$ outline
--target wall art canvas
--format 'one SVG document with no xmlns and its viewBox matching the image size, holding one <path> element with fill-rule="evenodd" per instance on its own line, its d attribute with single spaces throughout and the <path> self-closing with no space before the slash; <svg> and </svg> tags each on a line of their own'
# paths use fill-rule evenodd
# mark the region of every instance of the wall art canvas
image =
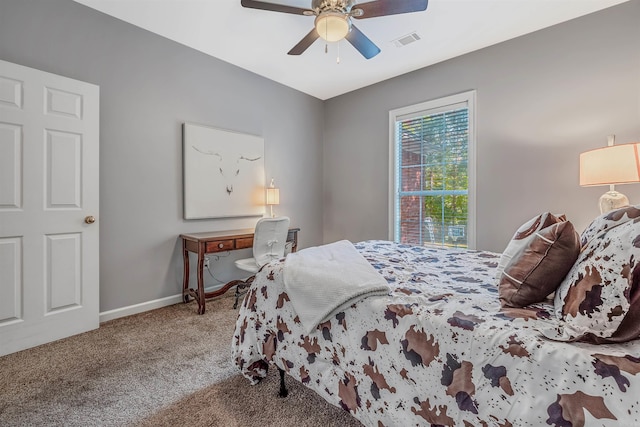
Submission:
<svg viewBox="0 0 640 427">
<path fill-rule="evenodd" d="M 262 216 L 264 212 L 265 175 L 264 168 L 264 140 L 260 137 L 184 122 L 183 129 L 184 212 L 185 219 Z"/>
</svg>

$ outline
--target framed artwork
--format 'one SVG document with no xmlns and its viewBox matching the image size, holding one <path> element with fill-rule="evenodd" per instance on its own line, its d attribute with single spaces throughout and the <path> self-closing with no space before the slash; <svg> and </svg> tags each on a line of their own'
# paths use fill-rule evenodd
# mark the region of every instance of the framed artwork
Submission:
<svg viewBox="0 0 640 427">
<path fill-rule="evenodd" d="M 184 219 L 191 219 L 260 216 L 264 214 L 265 173 L 264 168 L 264 140 L 260 137 L 189 123 L 183 123 Z"/>
</svg>

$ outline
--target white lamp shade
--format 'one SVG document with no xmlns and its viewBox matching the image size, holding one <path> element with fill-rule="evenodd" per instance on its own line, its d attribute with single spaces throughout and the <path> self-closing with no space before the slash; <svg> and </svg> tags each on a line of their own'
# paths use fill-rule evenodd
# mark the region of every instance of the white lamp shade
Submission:
<svg viewBox="0 0 640 427">
<path fill-rule="evenodd" d="M 344 39 L 349 32 L 350 28 L 350 24 L 347 17 L 340 13 L 334 12 L 324 12 L 315 19 L 315 27 L 320 37 L 328 42 L 334 42 Z"/>
<path fill-rule="evenodd" d="M 266 204 L 269 205 L 279 205 L 279 190 L 280 189 L 271 187 L 266 189 Z"/>
<path fill-rule="evenodd" d="M 640 182 L 640 143 L 633 143 L 609 146 L 585 152 L 580 154 L 580 186 L 586 186 L 610 185 Z"/>
</svg>

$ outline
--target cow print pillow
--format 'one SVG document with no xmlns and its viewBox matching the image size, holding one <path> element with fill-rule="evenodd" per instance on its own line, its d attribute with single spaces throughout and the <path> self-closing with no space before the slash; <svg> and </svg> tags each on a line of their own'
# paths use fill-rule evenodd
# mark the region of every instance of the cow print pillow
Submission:
<svg viewBox="0 0 640 427">
<path fill-rule="evenodd" d="M 583 248 L 595 237 L 601 233 L 635 218 L 640 218 L 640 205 L 634 206 L 626 206 L 606 213 L 596 217 L 588 227 L 581 233 L 581 244 Z"/>
<path fill-rule="evenodd" d="M 554 304 L 557 317 L 562 320 L 559 327 L 555 330 L 556 336 L 544 335 L 563 341 L 583 341 L 595 343 L 616 342 L 635 338 L 640 335 L 640 325 L 635 322 L 622 322 L 629 313 L 634 318 L 640 308 L 640 300 L 638 296 L 640 284 L 640 217 L 608 229 L 590 240 L 556 292 Z M 626 329 L 634 329 L 621 331 L 621 326 Z"/>
</svg>

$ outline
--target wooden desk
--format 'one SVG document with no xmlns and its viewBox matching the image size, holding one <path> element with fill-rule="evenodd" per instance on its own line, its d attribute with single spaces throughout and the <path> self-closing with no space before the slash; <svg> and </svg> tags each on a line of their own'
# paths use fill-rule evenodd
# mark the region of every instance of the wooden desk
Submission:
<svg viewBox="0 0 640 427">
<path fill-rule="evenodd" d="M 254 228 L 228 231 L 185 234 L 179 235 L 183 242 L 183 257 L 184 263 L 183 286 L 182 294 L 184 303 L 189 302 L 189 296 L 193 297 L 198 303 L 198 314 L 204 314 L 205 310 L 205 300 L 214 297 L 221 295 L 239 282 L 237 281 L 232 281 L 226 284 L 221 288 L 215 291 L 205 293 L 204 288 L 203 271 L 205 258 L 205 254 L 251 248 L 253 247 Z M 197 291 L 189 287 L 189 252 L 197 253 Z M 292 252 L 296 252 L 298 243 L 297 234 L 300 228 L 290 228 L 287 237 L 287 242 L 292 242 Z"/>
</svg>

